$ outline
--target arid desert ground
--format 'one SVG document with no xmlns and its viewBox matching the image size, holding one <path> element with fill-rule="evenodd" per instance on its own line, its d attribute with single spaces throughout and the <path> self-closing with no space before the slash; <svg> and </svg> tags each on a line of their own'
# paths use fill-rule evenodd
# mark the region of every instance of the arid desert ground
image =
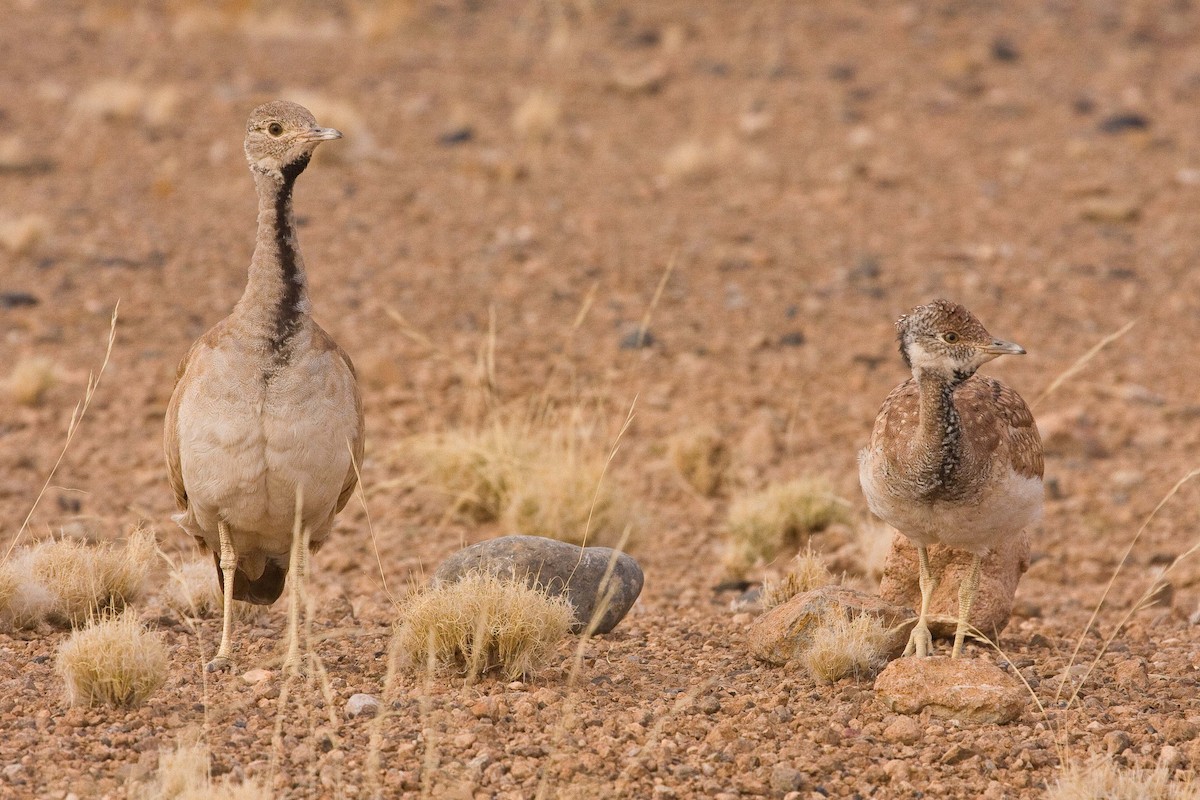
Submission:
<svg viewBox="0 0 1200 800">
<path fill-rule="evenodd" d="M 0 11 L 0 546 L 55 537 L 122 541 L 140 524 L 153 530 L 164 556 L 131 610 L 169 646 L 167 683 L 135 709 L 69 707 L 55 657 L 70 630 L 49 625 L 0 633 L 0 798 L 134 798 L 168 752 L 189 741 L 207 744 L 213 780 L 250 780 L 277 798 L 1043 797 L 1072 762 L 1161 770 L 1180 785 L 1200 768 L 1199 629 L 1188 620 L 1200 603 L 1200 554 L 1178 562 L 1151 606 L 1128 612 L 1161 572 L 1200 538 L 1200 479 L 1173 486 L 1200 465 L 1200 14 L 1189 2 L 630 2 L 594 0 L 547 2 L 64 3 L 10 0 Z M 898 314 L 937 296 L 957 300 L 1029 353 L 985 366 L 1030 401 L 1046 442 L 1046 509 L 999 653 L 973 644 L 967 654 L 1021 672 L 1040 702 L 1006 726 L 919 717 L 904 723 L 875 696 L 870 675 L 821 684 L 800 670 L 755 661 L 745 644 L 757 608 L 726 587 L 726 515 L 739 497 L 799 477 L 825 480 L 846 503 L 850 527 L 870 529 L 855 464 L 883 397 L 906 376 L 891 327 Z M 357 363 L 368 430 L 361 485 L 311 566 L 311 652 L 322 669 L 288 685 L 281 674 L 287 599 L 238 624 L 235 672 L 204 673 L 220 634 L 220 616 L 195 621 L 171 609 L 172 570 L 203 555 L 172 521 L 161 429 L 179 358 L 240 298 L 254 241 L 255 199 L 241 144 L 248 111 L 274 97 L 300 101 L 345 138 L 322 146 L 295 193 L 315 316 Z M 412 453 L 417 436 L 482 428 L 532 408 L 547 411 L 530 424 L 575 426 L 580 452 L 599 457 L 632 525 L 628 549 L 646 572 L 642 598 L 611 635 L 562 642 L 544 669 L 520 681 L 386 673 L 397 601 L 463 545 L 514 531 L 506 519 L 481 522 L 451 511 Z M 703 427 L 715 432 L 730 464 L 711 494 L 690 486 L 672 460 L 672 438 Z M 76 407 L 101 364 L 119 301 L 112 355 L 56 469 Z M 381 698 L 384 716 L 349 718 L 344 704 L 356 692 Z M 1092 661 L 1116 633 L 1069 707 L 1057 689 Z M 750 584 L 780 572 L 790 553 L 745 575 Z M 1089 634 L 1088 622 L 1139 529 Z"/>
</svg>

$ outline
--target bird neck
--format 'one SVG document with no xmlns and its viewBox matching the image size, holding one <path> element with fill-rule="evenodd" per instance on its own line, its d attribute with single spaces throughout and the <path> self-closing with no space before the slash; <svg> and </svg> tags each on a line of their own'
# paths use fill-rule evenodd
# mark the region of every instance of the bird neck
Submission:
<svg viewBox="0 0 1200 800">
<path fill-rule="evenodd" d="M 268 348 L 278 362 L 287 361 L 291 340 L 308 318 L 310 310 L 305 269 L 297 237 L 292 198 L 295 180 L 307 164 L 307 157 L 284 166 L 279 172 L 253 172 L 258 196 L 257 240 L 249 271 L 247 287 L 237 309 L 252 321 L 254 327 L 262 331 Z"/>
<path fill-rule="evenodd" d="M 961 419 L 954 403 L 954 392 L 967 377 L 956 373 L 951 374 L 935 371 L 915 370 L 914 375 L 919 389 L 919 415 L 920 463 L 921 483 L 934 495 L 951 495 L 963 462 L 963 449 Z"/>
</svg>

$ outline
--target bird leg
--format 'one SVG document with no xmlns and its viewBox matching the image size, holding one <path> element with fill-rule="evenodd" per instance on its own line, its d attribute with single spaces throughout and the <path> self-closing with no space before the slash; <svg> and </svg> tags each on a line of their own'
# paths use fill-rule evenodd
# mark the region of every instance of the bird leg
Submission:
<svg viewBox="0 0 1200 800">
<path fill-rule="evenodd" d="M 979 586 L 982 556 L 977 554 L 973 558 L 971 571 L 966 581 L 960 586 L 959 599 L 959 613 L 952 653 L 952 658 L 958 658 L 962 651 L 965 637 L 969 623 L 969 615 Z"/>
<path fill-rule="evenodd" d="M 918 657 L 926 657 L 932 655 L 933 646 L 931 634 L 926 621 L 931 598 L 935 585 L 930 573 L 928 554 L 926 546 L 917 544 L 919 567 L 919 585 L 921 596 L 921 605 L 918 620 L 910 635 L 904 654 L 906 656 L 914 654 Z"/>
<path fill-rule="evenodd" d="M 218 521 L 218 526 L 220 549 L 220 567 L 222 575 L 224 592 L 222 636 L 217 655 L 205 666 L 208 672 L 224 671 L 232 668 L 230 653 L 231 649 L 233 609 L 233 596 L 235 575 L 238 562 L 237 556 L 227 524 L 223 521 Z"/>
<path fill-rule="evenodd" d="M 289 566 L 290 573 L 287 642 L 287 652 L 284 663 L 284 669 L 286 673 L 295 675 L 301 672 L 299 618 L 300 608 L 305 596 L 308 561 L 308 530 L 303 524 L 303 485 L 297 485 L 295 510 Z"/>
</svg>

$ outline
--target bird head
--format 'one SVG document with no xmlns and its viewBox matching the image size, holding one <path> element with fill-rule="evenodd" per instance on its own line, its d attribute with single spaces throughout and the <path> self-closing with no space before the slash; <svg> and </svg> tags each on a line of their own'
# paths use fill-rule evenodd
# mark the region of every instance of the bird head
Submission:
<svg viewBox="0 0 1200 800">
<path fill-rule="evenodd" d="M 935 300 L 900 317 L 896 323 L 901 355 L 915 374 L 919 372 L 939 374 L 956 381 L 962 381 L 969 377 L 983 364 L 1001 355 L 1010 354 L 1023 354 L 1027 351 L 1019 345 L 993 337 L 973 314 L 961 305 L 944 300 Z"/>
<path fill-rule="evenodd" d="M 335 129 L 318 126 L 314 117 L 306 108 L 288 101 L 276 100 L 260 106 L 253 111 L 248 121 L 244 149 L 252 171 L 282 177 L 289 175 L 293 178 L 303 171 L 317 145 L 323 141 L 341 138 L 342 134 Z"/>
</svg>

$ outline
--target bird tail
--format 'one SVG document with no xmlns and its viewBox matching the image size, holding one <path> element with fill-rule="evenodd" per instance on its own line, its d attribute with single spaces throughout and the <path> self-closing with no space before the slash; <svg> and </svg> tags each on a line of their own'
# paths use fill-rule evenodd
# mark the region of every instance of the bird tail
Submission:
<svg viewBox="0 0 1200 800">
<path fill-rule="evenodd" d="M 281 595 L 286 582 L 287 567 L 278 564 L 268 558 L 265 563 L 263 573 L 256 579 L 251 579 L 240 569 L 235 570 L 233 593 L 234 599 L 260 605 L 272 605 Z M 224 578 L 220 565 L 219 554 L 213 553 L 214 561 L 217 566 L 217 574 L 222 593 L 224 592 Z"/>
</svg>

